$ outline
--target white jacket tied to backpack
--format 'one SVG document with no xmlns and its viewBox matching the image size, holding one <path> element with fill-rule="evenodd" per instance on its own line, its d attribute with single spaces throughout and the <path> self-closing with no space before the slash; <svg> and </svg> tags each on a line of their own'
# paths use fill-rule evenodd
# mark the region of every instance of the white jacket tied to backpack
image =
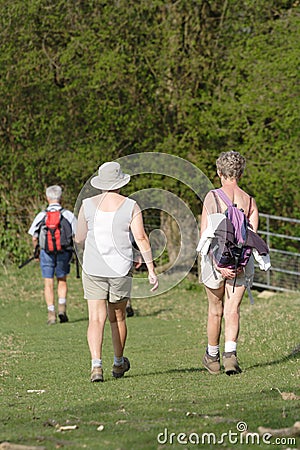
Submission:
<svg viewBox="0 0 300 450">
<path fill-rule="evenodd" d="M 215 238 L 215 230 L 219 227 L 220 223 L 224 220 L 225 214 L 221 213 L 215 213 L 208 216 L 208 225 L 201 237 L 196 250 L 203 256 L 207 255 L 209 252 L 212 240 Z M 250 235 L 247 244 L 253 248 L 252 253 L 254 258 L 259 266 L 260 270 L 266 271 L 270 269 L 271 265 L 269 253 L 265 253 L 265 247 L 263 250 L 259 245 L 261 241 L 258 235 L 250 228 L 248 228 L 248 232 Z"/>
</svg>

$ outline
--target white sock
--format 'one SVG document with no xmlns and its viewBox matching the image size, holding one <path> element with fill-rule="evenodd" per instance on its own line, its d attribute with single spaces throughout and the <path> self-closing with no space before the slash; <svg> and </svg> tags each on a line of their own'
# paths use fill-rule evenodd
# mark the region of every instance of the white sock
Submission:
<svg viewBox="0 0 300 450">
<path fill-rule="evenodd" d="M 237 346 L 237 342 L 232 341 L 229 341 L 225 342 L 225 353 L 230 352 L 236 352 Z"/>
<path fill-rule="evenodd" d="M 59 297 L 58 302 L 60 305 L 66 304 L 66 299 L 64 298 L 60 298 Z"/>
<path fill-rule="evenodd" d="M 50 305 L 49 307 L 48 305 L 48 311 L 51 312 L 55 312 L 55 306 L 54 305 Z"/>
<path fill-rule="evenodd" d="M 102 360 L 100 359 L 92 359 L 92 369 L 96 367 L 102 367 Z"/>
<path fill-rule="evenodd" d="M 114 356 L 114 364 L 115 366 L 119 366 L 123 365 L 124 361 L 123 355 L 122 357 L 118 357 Z"/>
<path fill-rule="evenodd" d="M 207 352 L 210 356 L 214 357 L 218 355 L 219 353 L 219 345 L 215 346 L 209 345 L 208 343 L 207 348 Z"/>
</svg>

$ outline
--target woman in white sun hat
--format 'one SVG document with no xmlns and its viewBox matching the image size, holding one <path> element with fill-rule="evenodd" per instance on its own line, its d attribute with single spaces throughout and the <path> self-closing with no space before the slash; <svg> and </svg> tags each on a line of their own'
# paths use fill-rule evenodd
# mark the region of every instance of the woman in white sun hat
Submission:
<svg viewBox="0 0 300 450">
<path fill-rule="evenodd" d="M 87 336 L 92 361 L 91 382 L 103 381 L 102 360 L 102 347 L 104 328 L 107 314 L 110 322 L 114 352 L 114 360 L 112 375 L 116 378 L 122 377 L 130 368 L 129 359 L 123 356 L 127 333 L 126 320 L 126 305 L 131 293 L 133 259 L 131 233 L 141 253 L 148 270 L 148 278 L 154 292 L 158 286 L 158 281 L 154 268 L 149 240 L 144 228 L 141 210 L 136 202 L 120 194 L 120 189 L 130 181 L 130 175 L 123 173 L 118 162 L 107 162 L 99 167 L 98 175 L 91 179 L 91 185 L 95 188 L 101 190 L 100 194 L 83 200 L 79 213 L 75 242 L 84 248 L 83 253 L 83 269 L 82 280 L 84 292 L 84 296 L 88 303 L 89 321 Z"/>
</svg>

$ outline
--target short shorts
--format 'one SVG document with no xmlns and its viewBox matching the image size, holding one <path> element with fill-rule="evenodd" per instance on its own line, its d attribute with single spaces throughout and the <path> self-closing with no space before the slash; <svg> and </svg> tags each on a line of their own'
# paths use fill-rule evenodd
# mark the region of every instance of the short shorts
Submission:
<svg viewBox="0 0 300 450">
<path fill-rule="evenodd" d="M 233 286 L 234 280 L 225 280 L 215 266 L 212 259 L 209 255 L 202 255 L 201 260 L 201 282 L 206 286 L 211 289 L 217 289 L 224 285 L 224 281 L 225 282 Z M 235 285 L 240 286 L 251 287 L 253 282 L 254 274 L 254 261 L 253 256 L 251 256 L 248 263 L 243 271 L 237 276 Z"/>
<path fill-rule="evenodd" d="M 132 282 L 132 269 L 126 276 L 113 278 L 90 275 L 82 271 L 82 281 L 84 293 L 84 298 L 87 300 L 107 300 L 111 303 L 115 303 L 122 302 L 126 300 L 130 299 L 131 294 Z"/>
<path fill-rule="evenodd" d="M 53 254 L 46 253 L 42 248 L 40 254 L 40 265 L 43 278 L 54 278 L 54 274 L 58 278 L 62 278 L 66 276 L 70 273 L 70 264 L 72 257 L 72 251 L 65 251 L 61 253 Z"/>
</svg>

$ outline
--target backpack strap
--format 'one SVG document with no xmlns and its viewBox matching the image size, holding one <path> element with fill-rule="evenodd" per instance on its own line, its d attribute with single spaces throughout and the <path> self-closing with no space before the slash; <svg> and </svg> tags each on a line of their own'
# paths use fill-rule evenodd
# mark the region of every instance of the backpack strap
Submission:
<svg viewBox="0 0 300 450">
<path fill-rule="evenodd" d="M 215 191 L 224 202 L 227 206 L 232 206 L 233 204 L 229 198 L 224 191 L 220 188 L 213 191 L 214 193 Z M 246 217 L 249 219 L 252 208 L 252 196 L 249 196 L 249 206 L 248 213 Z"/>
<path fill-rule="evenodd" d="M 216 194 L 216 190 L 212 190 L 211 193 L 212 191 L 217 207 L 217 213 L 221 213 L 221 208 L 218 196 Z"/>
<path fill-rule="evenodd" d="M 248 221 L 249 220 L 252 208 L 252 196 L 248 196 L 250 197 L 249 203 L 249 207 L 247 217 Z"/>
<path fill-rule="evenodd" d="M 215 190 L 214 190 L 226 205 L 228 208 L 228 206 L 232 206 L 233 204 L 229 198 L 224 191 L 220 188 Z"/>
</svg>

